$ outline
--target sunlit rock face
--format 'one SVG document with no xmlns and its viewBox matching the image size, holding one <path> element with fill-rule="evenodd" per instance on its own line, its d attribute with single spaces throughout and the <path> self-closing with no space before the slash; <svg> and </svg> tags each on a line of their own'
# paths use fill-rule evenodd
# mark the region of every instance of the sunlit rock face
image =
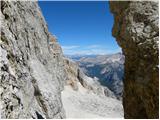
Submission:
<svg viewBox="0 0 160 120">
<path fill-rule="evenodd" d="M 123 103 L 124 109 L 124 118 L 158 118 L 159 116 L 159 77 L 158 73 L 159 71 L 158 64 L 159 66 L 158 59 L 158 52 L 159 24 L 158 19 L 159 21 L 158 8 L 158 2 L 149 2 L 144 1 L 138 2 L 139 1 L 133 2 L 127 2 L 129 1 L 121 2 L 116 2 L 112 1 L 110 4 L 110 9 L 114 16 L 114 24 L 112 32 L 118 43 L 122 48 L 123 52 L 125 56 L 125 64 L 124 87 Z"/>
<path fill-rule="evenodd" d="M 62 52 L 60 47 L 53 36 L 48 32 L 48 29 L 40 10 L 37 2 L 19 2 L 21 1 L 13 2 L 1 1 L 1 15 L 0 20 L 1 24 L 0 57 L 0 68 L 1 66 L 0 77 L 1 82 L 0 85 L 0 93 L 1 97 L 0 102 L 0 112 L 1 118 L 58 118 L 64 118 L 65 115 L 61 100 L 61 92 L 63 89 L 63 84 L 66 76 L 63 68 L 63 63 Z"/>
<path fill-rule="evenodd" d="M 73 90 L 78 91 L 79 91 L 80 88 L 78 87 L 79 83 L 82 87 L 90 92 L 91 92 L 97 95 L 98 96 L 104 96 L 116 99 L 116 98 L 113 92 L 106 87 L 101 85 L 98 81 L 98 78 L 94 77 L 96 78 L 87 77 L 89 76 L 85 75 L 83 71 L 79 68 L 78 64 L 70 59 L 66 58 L 64 58 L 65 67 L 65 71 L 67 74 L 67 79 L 65 83 L 67 84 L 65 85 L 69 85 L 71 86 Z"/>
</svg>

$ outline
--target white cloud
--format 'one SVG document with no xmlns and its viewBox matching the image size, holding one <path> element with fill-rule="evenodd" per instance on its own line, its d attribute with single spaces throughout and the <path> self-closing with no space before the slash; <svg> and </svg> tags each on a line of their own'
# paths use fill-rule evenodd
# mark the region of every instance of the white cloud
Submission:
<svg viewBox="0 0 160 120">
<path fill-rule="evenodd" d="M 70 46 L 62 46 L 62 49 L 65 50 L 70 50 L 81 47 L 79 46 L 74 45 Z"/>
<path fill-rule="evenodd" d="M 83 47 L 75 45 L 70 45 L 72 46 L 62 46 L 62 47 L 64 54 L 71 55 L 79 54 L 80 55 L 94 55 L 92 54 L 97 55 L 95 54 L 101 55 L 114 53 L 122 51 L 119 49 L 115 50 L 107 49 L 107 48 L 100 45 L 95 45 L 81 46 Z"/>
<path fill-rule="evenodd" d="M 73 54 L 77 54 L 86 55 L 94 55 L 99 54 L 100 55 L 107 54 L 107 51 L 102 49 L 92 49 L 90 50 L 85 50 L 77 51 L 73 52 Z"/>
<path fill-rule="evenodd" d="M 100 48 L 102 46 L 98 45 L 91 45 L 87 46 L 87 48 Z"/>
</svg>

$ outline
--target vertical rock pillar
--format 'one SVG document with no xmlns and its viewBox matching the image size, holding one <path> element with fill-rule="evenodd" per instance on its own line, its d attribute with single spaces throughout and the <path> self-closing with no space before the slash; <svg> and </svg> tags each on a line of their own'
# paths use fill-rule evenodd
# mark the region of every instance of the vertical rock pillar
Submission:
<svg viewBox="0 0 160 120">
<path fill-rule="evenodd" d="M 124 87 L 123 99 L 124 113 L 124 118 L 159 118 L 159 73 L 158 75 L 159 69 L 159 62 L 158 64 L 159 56 L 159 48 L 158 44 L 159 40 L 159 21 L 158 1 L 134 1 L 136 2 L 126 1 L 121 2 L 119 1 L 110 1 L 110 9 L 114 16 L 114 24 L 112 32 L 113 36 L 115 37 L 123 52 L 125 56 L 125 64 Z"/>
</svg>

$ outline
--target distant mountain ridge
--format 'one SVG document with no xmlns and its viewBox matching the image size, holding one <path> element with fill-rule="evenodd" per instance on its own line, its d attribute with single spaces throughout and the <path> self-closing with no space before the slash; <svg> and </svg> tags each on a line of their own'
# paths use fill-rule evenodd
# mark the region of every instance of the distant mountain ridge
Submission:
<svg viewBox="0 0 160 120">
<path fill-rule="evenodd" d="M 79 54 L 76 54 L 72 55 L 64 55 L 67 57 L 75 61 L 78 61 L 82 58 L 91 57 L 89 58 L 94 58 L 98 55 L 83 55 Z"/>
<path fill-rule="evenodd" d="M 122 53 L 115 53 L 117 54 L 101 55 L 81 55 L 77 56 L 75 55 L 71 56 L 67 56 L 77 62 L 85 74 L 92 78 L 96 77 L 100 80 L 97 80 L 102 84 L 100 85 L 106 86 L 115 93 L 116 96 L 120 99 L 121 99 L 123 88 L 123 81 L 122 81 L 124 73 L 124 61 L 125 59 Z"/>
</svg>

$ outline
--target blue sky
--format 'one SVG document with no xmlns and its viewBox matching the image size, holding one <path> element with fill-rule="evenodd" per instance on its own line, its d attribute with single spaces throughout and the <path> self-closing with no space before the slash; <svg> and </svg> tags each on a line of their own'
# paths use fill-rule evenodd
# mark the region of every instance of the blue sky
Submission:
<svg viewBox="0 0 160 120">
<path fill-rule="evenodd" d="M 49 31 L 53 34 L 58 38 L 58 41 L 62 47 L 64 54 L 106 54 L 115 53 L 121 51 L 115 40 L 112 36 L 111 29 L 112 31 L 113 21 L 114 23 L 113 17 L 109 10 L 109 6 L 108 1 L 76 1 L 39 1 L 39 4 L 41 8 L 43 14 L 48 25 Z"/>
</svg>

